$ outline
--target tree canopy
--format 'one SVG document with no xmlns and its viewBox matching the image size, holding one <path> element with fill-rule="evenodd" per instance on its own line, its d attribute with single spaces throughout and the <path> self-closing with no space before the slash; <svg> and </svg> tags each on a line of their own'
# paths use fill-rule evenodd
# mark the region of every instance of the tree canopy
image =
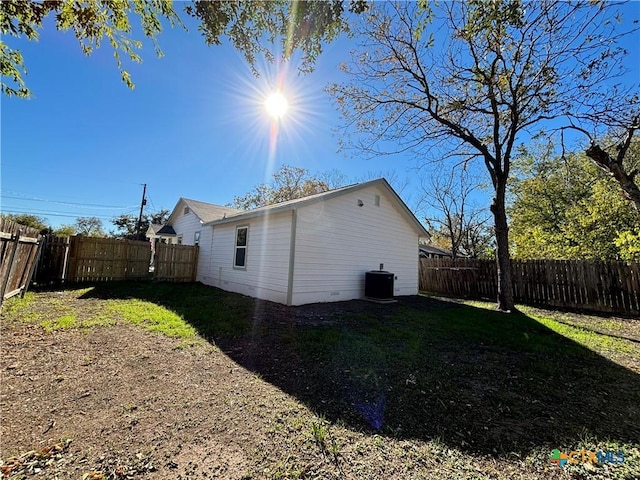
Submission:
<svg viewBox="0 0 640 480">
<path fill-rule="evenodd" d="M 54 232 L 47 223 L 46 219 L 42 217 L 30 214 L 4 214 L 3 212 L 2 217 L 6 219 L 28 227 L 33 228 L 40 231 L 41 234 L 50 234 Z"/>
<path fill-rule="evenodd" d="M 78 217 L 75 222 L 74 226 L 76 234 L 91 237 L 105 237 L 107 236 L 103 228 L 102 222 L 99 218 L 95 217 Z"/>
<path fill-rule="evenodd" d="M 233 207 L 247 210 L 273 204 L 296 199 L 323 192 L 329 190 L 329 185 L 318 177 L 311 175 L 307 169 L 287 165 L 283 165 L 280 169 L 273 174 L 271 182 L 258 185 L 254 189 L 242 196 L 235 197 L 232 204 Z"/>
<path fill-rule="evenodd" d="M 111 234 L 117 238 L 140 239 L 137 234 L 138 216 L 131 214 L 121 214 L 110 221 L 118 229 Z M 140 225 L 141 238 L 144 239 L 145 234 L 150 224 L 164 224 L 168 219 L 170 212 L 166 209 L 162 209 L 155 212 L 144 213 Z"/>
<path fill-rule="evenodd" d="M 184 5 L 184 13 L 199 22 L 199 30 L 208 45 L 219 45 L 226 37 L 242 54 L 257 75 L 256 59 L 262 56 L 273 60 L 273 50 L 276 46 L 287 60 L 296 50 L 302 53 L 302 70 L 312 70 L 316 57 L 321 53 L 323 43 L 333 40 L 346 28 L 345 12 L 360 13 L 368 7 L 363 0 L 299 1 L 278 0 L 241 2 L 233 0 L 195 0 Z M 144 36 L 152 42 L 159 57 L 163 55 L 156 38 L 165 25 L 187 28 L 171 0 L 124 0 L 120 1 L 90 0 L 79 2 L 71 0 L 44 1 L 14 0 L 0 2 L 0 31 L 1 35 L 37 40 L 46 17 L 54 16 L 55 26 L 59 31 L 72 31 L 84 53 L 88 56 L 105 42 L 112 48 L 122 79 L 131 89 L 135 85 L 123 64 L 123 58 L 135 62 L 143 61 L 138 53 L 142 46 L 142 40 L 132 38 L 133 21 L 138 20 Z M 25 83 L 26 63 L 20 51 L 0 40 L 0 67 L 2 75 L 2 92 L 8 96 L 28 97 L 32 94 Z"/>
<path fill-rule="evenodd" d="M 620 71 L 626 51 L 617 44 L 620 38 L 635 28 L 619 23 L 615 4 L 606 2 L 572 2 L 541 0 L 536 2 L 467 0 L 436 3 L 418 2 L 377 3 L 355 27 L 356 37 L 363 41 L 352 62 L 343 66 L 350 80 L 330 88 L 347 121 L 347 133 L 356 133 L 349 145 L 362 151 L 376 154 L 389 148 L 396 152 L 413 152 L 426 162 L 453 159 L 464 164 L 477 161 L 484 166 L 492 184 L 494 197 L 490 208 L 493 218 L 498 270 L 498 308 L 509 311 L 514 309 L 509 251 L 509 228 L 505 205 L 507 184 L 516 147 L 550 126 L 550 122 L 597 122 L 601 116 L 623 115 L 634 101 L 634 86 L 617 85 L 612 80 Z"/>
<path fill-rule="evenodd" d="M 515 174 L 510 185 L 510 189 L 513 199 L 509 209 L 511 221 L 511 241 L 514 256 L 523 259 L 536 259 L 540 258 L 561 259 L 633 260 L 634 237 L 640 226 L 640 218 L 633 206 L 626 198 L 622 189 L 615 179 L 601 171 L 584 153 L 575 153 L 561 157 L 538 151 L 521 155 L 516 163 Z"/>
</svg>

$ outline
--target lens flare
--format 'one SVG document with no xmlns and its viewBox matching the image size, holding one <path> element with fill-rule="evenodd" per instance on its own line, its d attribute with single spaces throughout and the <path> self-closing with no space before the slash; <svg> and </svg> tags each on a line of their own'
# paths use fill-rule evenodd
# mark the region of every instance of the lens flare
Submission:
<svg viewBox="0 0 640 480">
<path fill-rule="evenodd" d="M 269 115 L 275 119 L 279 119 L 285 115 L 288 109 L 289 105 L 287 100 L 285 96 L 280 92 L 274 92 L 267 97 L 265 101 L 265 107 Z"/>
</svg>

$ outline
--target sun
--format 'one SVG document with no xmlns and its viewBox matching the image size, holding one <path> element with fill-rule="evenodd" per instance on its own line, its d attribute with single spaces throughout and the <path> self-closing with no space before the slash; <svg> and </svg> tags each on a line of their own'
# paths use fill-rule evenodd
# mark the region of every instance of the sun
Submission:
<svg viewBox="0 0 640 480">
<path fill-rule="evenodd" d="M 275 119 L 279 119 L 285 115 L 289 107 L 288 101 L 284 95 L 280 92 L 274 92 L 267 96 L 265 103 L 265 107 L 268 113 L 271 117 Z"/>
</svg>

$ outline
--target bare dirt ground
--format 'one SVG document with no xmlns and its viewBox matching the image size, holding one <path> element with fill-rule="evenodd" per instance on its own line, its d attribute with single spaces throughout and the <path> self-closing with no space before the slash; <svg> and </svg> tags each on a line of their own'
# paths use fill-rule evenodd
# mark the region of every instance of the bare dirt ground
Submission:
<svg viewBox="0 0 640 480">
<path fill-rule="evenodd" d="M 231 358 L 229 352 L 252 349 L 250 337 L 222 350 L 215 344 L 200 340 L 192 344 L 126 324 L 46 331 L 39 324 L 27 321 L 14 321 L 3 315 L 0 339 L 0 365 L 1 473 L 11 478 L 110 479 L 146 478 L 151 479 L 350 478 L 573 478 L 567 472 L 550 468 L 545 458 L 540 463 L 527 458 L 464 454 L 436 440 L 423 441 L 379 435 L 373 430 L 329 422 L 300 401 Z M 297 316 L 291 317 L 291 311 L 277 305 L 256 314 L 268 318 L 287 313 L 286 323 L 304 322 L 309 325 L 330 322 L 340 306 L 319 306 L 296 310 Z M 104 298 L 77 298 L 64 292 L 46 292 L 37 295 L 56 296 L 65 307 L 92 314 L 105 308 Z M 370 309 L 381 311 L 379 306 L 356 301 L 350 305 L 353 314 Z M 273 348 L 258 355 L 278 357 L 280 353 Z M 284 355 L 281 362 L 291 361 Z"/>
</svg>

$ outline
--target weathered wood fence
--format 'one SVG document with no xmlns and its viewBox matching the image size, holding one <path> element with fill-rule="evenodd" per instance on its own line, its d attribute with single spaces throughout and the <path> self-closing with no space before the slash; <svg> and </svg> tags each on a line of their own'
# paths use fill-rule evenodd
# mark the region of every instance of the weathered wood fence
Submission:
<svg viewBox="0 0 640 480">
<path fill-rule="evenodd" d="M 66 279 L 71 241 L 69 237 L 60 237 L 53 235 L 47 235 L 43 237 L 40 259 L 36 271 L 34 282 L 40 285 L 55 283 L 60 283 Z"/>
<path fill-rule="evenodd" d="M 577 261 L 549 260 L 512 260 L 514 297 L 517 303 L 553 307 L 581 309 L 630 315 L 640 315 L 640 263 L 625 264 L 621 262 Z M 492 260 L 462 259 L 445 259 L 420 259 L 420 290 L 454 296 L 493 299 L 497 298 L 497 271 L 496 262 Z"/>
<path fill-rule="evenodd" d="M 40 253 L 41 237 L 38 230 L 4 219 L 0 217 L 0 306 L 5 299 L 20 294 L 24 295 L 30 283 Z"/>
<path fill-rule="evenodd" d="M 75 235 L 71 240 L 67 278 L 68 282 L 106 281 L 132 279 L 142 279 L 149 278 L 149 268 L 151 257 L 151 251 L 149 242 L 122 239 L 83 237 Z"/>
<path fill-rule="evenodd" d="M 154 271 L 154 279 L 161 281 L 186 282 L 193 282 L 196 278 L 198 259 L 198 246 L 157 244 L 155 253 L 154 262 L 155 266 Z"/>
<path fill-rule="evenodd" d="M 198 246 L 193 246 L 160 244 L 156 247 L 155 266 L 153 274 L 149 271 L 151 256 L 150 242 L 107 238 L 98 238 L 78 236 L 70 237 L 47 236 L 42 243 L 42 253 L 34 280 L 40 285 L 64 282 L 95 282 L 117 280 L 134 280 L 153 279 L 159 281 L 188 282 L 195 281 L 197 270 Z"/>
</svg>

